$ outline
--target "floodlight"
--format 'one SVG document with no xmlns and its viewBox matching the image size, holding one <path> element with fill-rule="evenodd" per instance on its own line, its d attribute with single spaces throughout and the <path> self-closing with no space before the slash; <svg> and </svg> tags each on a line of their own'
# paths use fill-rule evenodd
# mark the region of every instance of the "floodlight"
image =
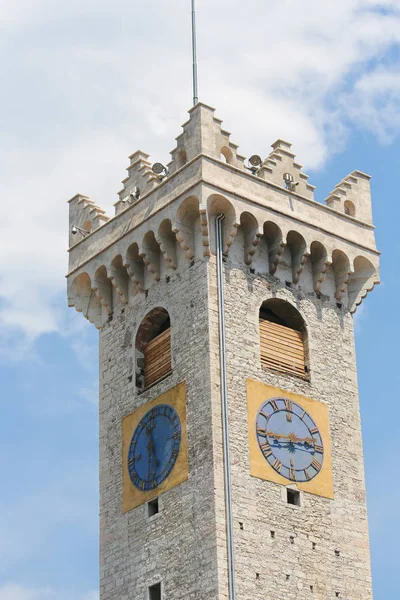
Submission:
<svg viewBox="0 0 400 600">
<path fill-rule="evenodd" d="M 290 191 L 294 191 L 295 189 L 299 184 L 299 182 L 295 182 L 293 175 L 290 173 L 284 173 L 283 178 L 285 185 L 286 189 Z"/>
<path fill-rule="evenodd" d="M 153 173 L 154 173 L 159 176 L 163 176 L 161 177 L 168 175 L 168 169 L 161 163 L 157 162 L 153 164 L 152 169 Z"/>
<path fill-rule="evenodd" d="M 258 155 L 252 155 L 249 159 L 249 161 L 250 165 L 254 167 L 258 167 L 261 165 L 262 161 L 261 157 Z"/>
<path fill-rule="evenodd" d="M 71 233 L 72 235 L 76 235 L 78 232 L 84 237 L 90 233 L 90 231 L 88 231 L 75 225 L 73 225 L 71 229 Z"/>
</svg>

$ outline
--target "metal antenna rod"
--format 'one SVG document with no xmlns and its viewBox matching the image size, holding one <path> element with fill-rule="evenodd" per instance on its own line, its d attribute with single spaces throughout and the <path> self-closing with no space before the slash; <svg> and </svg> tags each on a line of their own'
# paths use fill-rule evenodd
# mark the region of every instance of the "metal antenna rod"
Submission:
<svg viewBox="0 0 400 600">
<path fill-rule="evenodd" d="M 196 38 L 196 17 L 195 4 L 195 0 L 191 0 L 192 8 L 192 43 L 193 65 L 193 105 L 195 106 L 198 102 L 198 92 L 197 71 L 197 61 Z"/>
</svg>

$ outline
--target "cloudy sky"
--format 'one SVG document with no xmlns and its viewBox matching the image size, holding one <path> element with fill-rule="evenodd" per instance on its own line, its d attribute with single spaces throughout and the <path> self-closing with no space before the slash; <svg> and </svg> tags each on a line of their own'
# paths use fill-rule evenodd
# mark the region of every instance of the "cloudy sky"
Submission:
<svg viewBox="0 0 400 600">
<path fill-rule="evenodd" d="M 165 163 L 191 105 L 190 0 L 112 0 L 0 0 L 0 127 L 0 369 L 2 417 L 0 421 L 2 492 L 0 499 L 0 600 L 95 600 L 98 596 L 97 543 L 97 338 L 95 330 L 73 310 L 66 310 L 65 277 L 67 266 L 67 199 L 79 191 L 88 195 L 111 214 L 128 163 L 127 156 L 139 148 Z M 292 141 L 298 158 L 317 187 L 317 199 L 322 201 L 341 178 L 356 168 L 373 174 L 374 213 L 378 245 L 382 253 L 382 285 L 369 297 L 356 318 L 357 344 L 368 490 L 375 600 L 392 597 L 397 587 L 400 485 L 398 475 L 399 419 L 397 415 L 400 383 L 397 341 L 400 337 L 398 312 L 399 284 L 397 278 L 399 195 L 397 180 L 400 164 L 400 0 L 249 0 L 197 0 L 200 99 L 214 106 L 243 154 L 268 154 L 271 143 L 279 137 Z"/>
</svg>

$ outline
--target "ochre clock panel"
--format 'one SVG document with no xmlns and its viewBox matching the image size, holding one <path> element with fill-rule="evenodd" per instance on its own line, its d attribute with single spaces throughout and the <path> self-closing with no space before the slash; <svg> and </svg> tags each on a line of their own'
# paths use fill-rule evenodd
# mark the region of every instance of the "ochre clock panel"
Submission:
<svg viewBox="0 0 400 600">
<path fill-rule="evenodd" d="M 188 478 L 188 455 L 186 409 L 186 387 L 184 382 L 169 390 L 153 400 L 148 402 L 122 420 L 122 459 L 123 481 L 123 512 L 129 511 L 180 484 Z M 148 451 L 150 442 L 150 450 L 153 443 L 151 436 L 151 417 L 154 413 L 156 422 L 161 416 L 164 420 L 173 419 L 180 421 L 180 440 L 179 451 L 176 445 L 170 447 L 174 460 L 170 464 L 168 475 L 157 485 L 158 478 L 151 489 L 140 489 L 141 485 L 145 485 L 138 477 L 134 486 L 131 475 L 135 472 L 132 468 L 132 440 L 137 441 Z M 174 444 L 174 436 L 175 430 L 171 428 L 171 444 Z M 150 462 L 151 457 L 145 456 L 145 460 Z M 146 434 L 150 440 L 146 443 Z M 157 424 L 154 429 L 157 435 Z M 154 449 L 156 446 L 156 440 L 154 440 Z"/>
<path fill-rule="evenodd" d="M 301 490 L 320 496 L 333 499 L 334 495 L 333 485 L 329 417 L 327 405 L 297 394 L 273 387 L 260 382 L 247 379 L 248 428 L 250 453 L 250 471 L 252 476 L 287 486 L 295 484 Z"/>
</svg>

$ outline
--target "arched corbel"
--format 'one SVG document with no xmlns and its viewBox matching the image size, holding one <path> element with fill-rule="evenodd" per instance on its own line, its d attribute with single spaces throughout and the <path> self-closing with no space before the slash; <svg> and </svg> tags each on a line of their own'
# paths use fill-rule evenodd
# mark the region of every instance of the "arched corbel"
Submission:
<svg viewBox="0 0 400 600">
<path fill-rule="evenodd" d="M 369 292 L 373 290 L 374 286 L 379 283 L 379 277 L 372 263 L 364 257 L 360 256 L 354 260 L 354 265 L 353 267 L 354 273 L 351 277 L 348 286 L 349 309 L 351 313 L 355 312 L 357 308 L 362 302 Z"/>
<path fill-rule="evenodd" d="M 128 249 L 124 261 L 124 267 L 126 268 L 127 272 L 133 283 L 137 292 L 144 292 L 144 263 L 142 258 L 140 257 L 139 252 L 138 243 L 133 243 Z"/>
<path fill-rule="evenodd" d="M 271 275 L 275 274 L 279 265 L 287 243 L 286 239 L 284 238 L 280 229 L 275 223 L 269 221 L 264 224 L 264 235 L 267 243 L 269 266 L 269 271 Z"/>
<path fill-rule="evenodd" d="M 199 199 L 195 196 L 190 196 L 184 199 L 178 207 L 174 223 L 171 226 L 178 242 L 181 246 L 189 260 L 193 259 L 195 255 L 195 228 L 200 216 L 199 209 Z"/>
<path fill-rule="evenodd" d="M 71 295 L 69 298 L 69 305 L 74 306 L 77 311 L 83 314 L 84 317 L 92 323 L 99 329 L 102 325 L 102 311 L 100 303 L 97 299 L 91 285 L 90 276 L 86 273 L 82 273 L 76 277 L 71 286 Z"/>
<path fill-rule="evenodd" d="M 246 265 L 251 266 L 256 249 L 260 242 L 263 232 L 254 216 L 251 213 L 245 212 L 240 215 L 240 224 L 243 233 L 244 247 L 244 261 Z"/>
<path fill-rule="evenodd" d="M 108 278 L 106 267 L 103 265 L 96 270 L 95 277 L 93 283 L 93 290 L 97 298 L 100 303 L 104 308 L 108 314 L 112 314 L 112 290 L 110 281 Z"/>
<path fill-rule="evenodd" d="M 160 280 L 160 269 L 161 267 L 160 262 L 161 252 L 160 247 L 154 235 L 154 231 L 150 231 L 145 234 L 143 239 L 142 246 L 142 250 L 139 255 L 142 257 L 145 264 L 155 280 L 158 281 Z"/>
<path fill-rule="evenodd" d="M 348 257 L 342 251 L 338 250 L 334 250 L 332 254 L 332 263 L 335 276 L 335 298 L 338 302 L 342 302 L 343 298 L 347 291 L 348 285 L 351 277 L 353 273 Z"/>
<path fill-rule="evenodd" d="M 302 236 L 297 231 L 290 231 L 287 236 L 287 244 L 290 250 L 292 265 L 292 277 L 293 283 L 297 284 L 300 280 L 300 276 L 307 261 L 311 253 L 310 249 Z"/>
<path fill-rule="evenodd" d="M 209 230 L 207 212 L 206 208 L 200 208 L 199 212 L 200 214 L 200 223 L 202 239 L 203 253 L 204 257 L 210 256 L 211 252 L 210 251 L 210 245 Z"/>
<path fill-rule="evenodd" d="M 319 241 L 314 241 L 311 245 L 311 257 L 313 277 L 313 282 L 314 290 L 317 294 L 321 292 L 322 285 L 325 280 L 327 272 L 329 268 L 332 263 L 332 257 L 328 255 L 327 251 L 323 245 Z"/>
<path fill-rule="evenodd" d="M 178 268 L 177 267 L 176 240 L 175 234 L 173 234 L 170 220 L 166 218 L 161 224 L 159 228 L 158 233 L 155 237 L 158 244 L 163 255 L 163 256 L 167 263 L 169 268 L 174 269 Z"/>
<path fill-rule="evenodd" d="M 224 254 L 228 254 L 231 246 L 232 246 L 235 237 L 239 226 L 239 223 L 234 222 L 229 228 L 227 232 L 226 239 L 224 246 L 224 251 L 223 249 Z"/>
<path fill-rule="evenodd" d="M 129 296 L 128 295 L 128 275 L 126 269 L 124 268 L 121 255 L 119 255 L 113 259 L 108 275 L 112 285 L 123 303 L 128 303 Z"/>
<path fill-rule="evenodd" d="M 188 259 L 191 260 L 195 257 L 194 247 L 194 233 L 184 226 L 185 225 L 175 223 L 172 230 L 174 233 L 178 242 L 184 251 Z"/>
</svg>

